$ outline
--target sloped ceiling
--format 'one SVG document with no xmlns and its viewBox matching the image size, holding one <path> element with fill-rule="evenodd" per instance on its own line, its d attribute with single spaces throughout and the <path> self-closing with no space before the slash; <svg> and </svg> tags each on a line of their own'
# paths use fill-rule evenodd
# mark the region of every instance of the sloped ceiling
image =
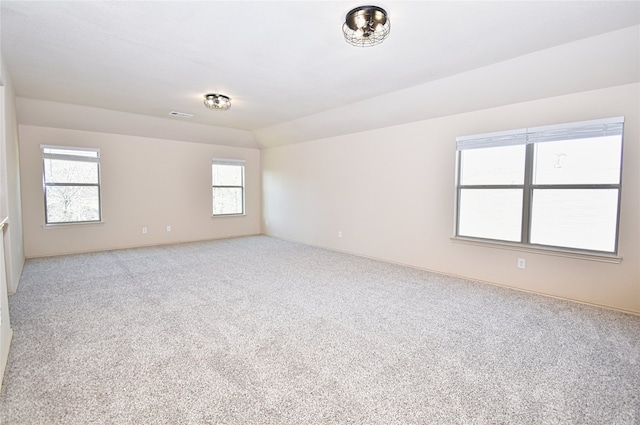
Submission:
<svg viewBox="0 0 640 425">
<path fill-rule="evenodd" d="M 107 122 L 120 122 L 114 132 L 176 135 L 188 140 L 251 147 L 269 147 L 509 103 L 639 81 L 640 2 L 522 1 L 518 2 L 388 1 L 376 4 L 390 12 L 391 35 L 382 45 L 369 48 L 355 48 L 344 42 L 341 27 L 346 12 L 359 4 L 328 1 L 93 2 L 77 1 L 35 2 L 1 1 L 2 55 L 20 100 L 18 111 L 20 122 L 47 125 L 97 127 L 103 132 Z M 214 91 L 232 97 L 233 107 L 225 112 L 206 110 L 202 103 L 203 95 Z M 190 119 L 168 116 L 170 110 L 194 114 Z M 208 128 L 216 137 L 207 138 Z"/>
</svg>

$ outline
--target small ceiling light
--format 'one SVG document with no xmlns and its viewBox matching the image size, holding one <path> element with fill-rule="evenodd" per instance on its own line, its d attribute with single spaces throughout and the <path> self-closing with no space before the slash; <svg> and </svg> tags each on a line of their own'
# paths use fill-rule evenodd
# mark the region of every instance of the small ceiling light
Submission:
<svg viewBox="0 0 640 425">
<path fill-rule="evenodd" d="M 373 46 L 381 43 L 390 34 L 390 21 L 385 10 L 376 6 L 361 6 L 351 10 L 346 16 L 346 20 L 343 26 L 343 31 L 346 41 L 351 45 L 363 47 Z"/>
<path fill-rule="evenodd" d="M 205 97 L 204 104 L 207 108 L 211 109 L 222 110 L 228 110 L 231 106 L 231 99 L 227 96 L 219 94 L 206 94 Z"/>
</svg>

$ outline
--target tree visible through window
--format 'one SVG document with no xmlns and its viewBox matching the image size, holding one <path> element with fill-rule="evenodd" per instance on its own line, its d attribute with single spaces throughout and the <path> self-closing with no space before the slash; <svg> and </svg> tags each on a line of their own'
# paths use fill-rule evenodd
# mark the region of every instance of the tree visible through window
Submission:
<svg viewBox="0 0 640 425">
<path fill-rule="evenodd" d="M 42 145 L 41 149 L 43 161 L 43 174 L 45 205 L 45 224 L 53 224 L 91 222 L 97 222 L 101 220 L 99 149 L 76 148 Z"/>
<path fill-rule="evenodd" d="M 624 118 L 615 118 L 525 129 L 457 138 L 458 154 L 456 236 L 512 242 L 534 245 L 611 253 L 617 253 L 618 220 L 621 185 L 622 139 Z"/>
<path fill-rule="evenodd" d="M 244 214 L 244 161 L 240 160 L 220 159 L 212 159 L 212 182 L 213 216 L 228 215 L 235 215 Z"/>
</svg>

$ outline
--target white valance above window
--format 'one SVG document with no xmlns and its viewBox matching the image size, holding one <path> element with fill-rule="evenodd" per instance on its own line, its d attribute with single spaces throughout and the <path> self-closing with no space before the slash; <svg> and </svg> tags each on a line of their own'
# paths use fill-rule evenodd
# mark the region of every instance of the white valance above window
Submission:
<svg viewBox="0 0 640 425">
<path fill-rule="evenodd" d="M 623 134 L 624 117 L 609 118 L 554 125 L 543 126 L 466 136 L 456 137 L 457 150 L 463 150 L 529 144 L 565 140 L 583 139 L 587 138 L 611 136 L 619 136 Z"/>
</svg>

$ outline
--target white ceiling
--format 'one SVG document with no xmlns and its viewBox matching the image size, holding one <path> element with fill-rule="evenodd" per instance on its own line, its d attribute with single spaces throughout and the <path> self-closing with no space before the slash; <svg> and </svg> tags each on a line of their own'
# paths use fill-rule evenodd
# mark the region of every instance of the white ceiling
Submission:
<svg viewBox="0 0 640 425">
<path fill-rule="evenodd" d="M 367 48 L 350 47 L 343 39 L 341 27 L 345 14 L 360 3 L 337 1 L 138 1 L 134 2 L 72 1 L 1 1 L 2 55 L 19 97 L 87 106 L 171 120 L 186 120 L 167 115 L 171 110 L 193 114 L 188 122 L 251 132 L 261 146 L 275 145 L 273 130 L 364 101 L 428 83 L 575 41 L 640 24 L 640 1 L 494 1 L 387 1 L 375 3 L 389 11 L 392 34 L 379 46 Z M 232 109 L 225 112 L 206 110 L 202 103 L 204 93 L 222 93 L 232 98 Z M 380 107 L 394 109 L 393 104 Z"/>
</svg>

